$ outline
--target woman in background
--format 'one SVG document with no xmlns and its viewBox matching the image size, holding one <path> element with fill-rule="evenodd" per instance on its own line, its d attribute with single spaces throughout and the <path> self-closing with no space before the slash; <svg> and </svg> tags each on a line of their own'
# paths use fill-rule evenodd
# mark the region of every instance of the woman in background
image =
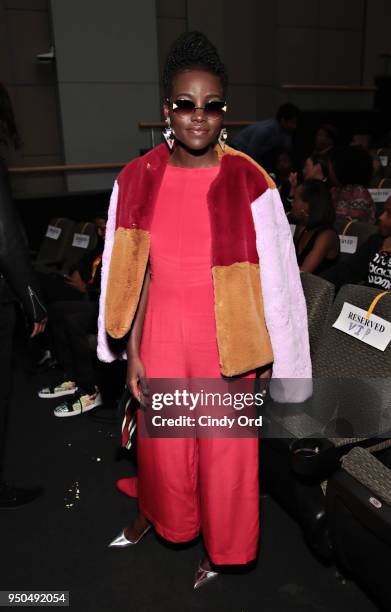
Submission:
<svg viewBox="0 0 391 612">
<path fill-rule="evenodd" d="M 327 155 L 319 155 L 314 153 L 306 159 L 302 172 L 304 180 L 315 179 L 319 180 L 326 184 L 328 183 L 329 175 L 329 161 Z M 298 185 L 298 172 L 291 172 L 289 176 L 289 191 L 287 195 L 285 192 L 285 200 L 282 198 L 285 210 L 291 210 L 292 203 L 294 199 L 296 190 Z"/>
<path fill-rule="evenodd" d="M 373 170 L 371 155 L 360 147 L 354 146 L 350 146 L 335 150 L 330 157 L 330 177 L 335 185 L 332 189 L 331 193 L 334 206 L 337 217 L 352 219 L 366 223 L 374 224 L 376 209 L 373 201 L 367 188 L 370 182 Z"/>
<path fill-rule="evenodd" d="M 328 159 L 326 155 L 322 155 L 313 154 L 306 159 L 303 169 L 303 176 L 304 180 L 315 179 L 319 180 L 325 183 L 327 182 L 329 174 L 328 163 Z"/>
<path fill-rule="evenodd" d="M 301 271 L 319 274 L 336 263 L 339 253 L 339 238 L 333 227 L 335 220 L 335 215 L 329 191 L 322 181 L 315 179 L 310 179 L 301 184 L 296 190 L 291 212 L 290 219 L 297 224 L 294 237 L 298 264 Z"/>
</svg>

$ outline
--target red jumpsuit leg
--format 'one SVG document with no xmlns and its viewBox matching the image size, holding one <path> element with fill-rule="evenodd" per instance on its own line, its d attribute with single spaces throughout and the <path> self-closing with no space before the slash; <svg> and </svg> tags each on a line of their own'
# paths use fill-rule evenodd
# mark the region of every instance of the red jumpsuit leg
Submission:
<svg viewBox="0 0 391 612">
<path fill-rule="evenodd" d="M 199 534 L 201 522 L 198 483 L 198 450 L 195 438 L 149 438 L 140 436 L 140 427 L 138 427 L 137 449 L 138 467 L 138 496 L 140 512 L 152 523 L 159 534 L 167 540 L 178 543 L 192 540 Z M 147 378 L 188 378 L 182 344 L 176 340 L 180 331 L 176 329 L 176 321 L 171 317 L 147 311 L 140 351 L 141 358 L 145 366 Z"/>
<path fill-rule="evenodd" d="M 199 480 L 199 494 L 201 505 L 201 527 L 206 548 L 211 561 L 216 564 L 245 564 L 256 558 L 259 538 L 259 455 L 258 438 L 201 438 L 197 439 L 199 460 L 198 468 Z M 215 364 L 219 362 L 210 354 L 208 359 L 204 359 L 198 364 L 193 362 L 191 370 L 192 377 L 208 377 L 221 378 L 220 373 Z M 255 374 L 251 373 L 245 378 L 254 378 Z M 194 345 L 189 345 L 194 349 Z"/>
<path fill-rule="evenodd" d="M 258 438 L 204 438 L 199 440 L 199 482 L 201 506 L 201 527 L 207 551 L 212 562 L 216 564 L 246 564 L 257 556 L 259 533 Z"/>
</svg>

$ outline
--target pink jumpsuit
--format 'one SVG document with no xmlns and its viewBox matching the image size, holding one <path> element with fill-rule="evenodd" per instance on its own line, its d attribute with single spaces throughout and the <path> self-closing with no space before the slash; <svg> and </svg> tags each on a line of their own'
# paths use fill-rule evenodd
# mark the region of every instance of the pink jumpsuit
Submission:
<svg viewBox="0 0 391 612">
<path fill-rule="evenodd" d="M 151 280 L 140 352 L 147 378 L 221 378 L 220 374 L 214 312 L 214 298 L 211 268 L 211 242 L 207 195 L 211 183 L 219 173 L 219 167 L 188 169 L 168 165 L 157 198 L 151 230 Z M 160 535 L 173 542 L 184 542 L 195 538 L 201 530 L 210 559 L 216 564 L 244 564 L 256 558 L 259 532 L 258 438 L 148 438 L 138 435 L 138 487 L 139 509 L 152 524 Z"/>
</svg>

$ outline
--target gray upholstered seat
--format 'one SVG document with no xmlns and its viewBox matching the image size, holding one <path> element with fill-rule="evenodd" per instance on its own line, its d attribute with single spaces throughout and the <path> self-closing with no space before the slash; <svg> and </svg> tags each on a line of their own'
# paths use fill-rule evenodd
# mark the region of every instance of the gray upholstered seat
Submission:
<svg viewBox="0 0 391 612">
<path fill-rule="evenodd" d="M 348 285 L 341 288 L 328 315 L 323 333 L 313 359 L 314 397 L 300 406 L 290 405 L 280 407 L 274 403 L 269 412 L 274 427 L 269 430 L 277 439 L 261 440 L 261 467 L 265 484 L 275 498 L 287 508 L 301 524 L 311 546 L 325 558 L 332 554 L 327 532 L 327 522 L 324 493 L 327 481 L 339 467 L 341 459 L 355 446 L 369 447 L 380 441 L 383 448 L 390 445 L 391 417 L 391 344 L 383 352 L 332 327 L 346 301 L 366 311 L 380 291 L 361 286 Z M 391 295 L 386 295 L 377 303 L 374 314 L 391 322 Z"/>
<path fill-rule="evenodd" d="M 88 251 L 94 249 L 97 243 L 97 237 L 95 224 L 91 222 L 79 222 L 74 227 L 72 234 L 72 238 L 69 243 L 66 250 L 64 262 L 62 266 L 62 270 L 64 273 L 68 273 Z"/>
<path fill-rule="evenodd" d="M 346 302 L 358 307 L 366 312 L 374 299 L 381 292 L 371 288 L 355 285 L 346 285 L 339 291 L 328 317 L 325 331 L 313 360 L 313 376 L 324 380 L 318 386 L 324 385 L 327 394 L 325 400 L 329 405 L 329 412 L 332 407 L 330 402 L 334 401 L 335 417 L 342 417 L 351 422 L 353 434 L 346 437 L 369 437 L 391 431 L 391 342 L 384 352 L 332 327 Z M 373 314 L 391 322 L 391 295 L 386 295 L 377 304 Z M 316 414 L 319 419 L 320 412 L 316 410 Z M 341 438 L 341 435 L 331 436 Z"/>
<path fill-rule="evenodd" d="M 57 270 L 63 265 L 68 247 L 71 243 L 75 222 L 67 218 L 58 217 L 60 218 L 52 218 L 49 222 L 47 231 L 41 243 L 35 262 L 35 266 L 39 269 L 46 271 Z"/>
<path fill-rule="evenodd" d="M 363 244 L 367 241 L 370 236 L 378 232 L 378 227 L 374 225 L 357 221 L 350 222 L 352 221 L 346 218 L 342 218 L 338 217 L 334 227 L 340 236 L 346 228 L 346 236 L 354 236 L 358 238 L 357 245 L 357 249 Z M 339 258 L 340 262 L 341 261 L 345 260 L 354 254 L 340 253 Z"/>
<path fill-rule="evenodd" d="M 317 276 L 303 272 L 301 274 L 301 280 L 307 307 L 308 323 L 311 355 L 313 355 L 318 347 L 320 339 L 322 335 L 327 318 L 333 302 L 335 289 L 333 284 Z"/>
<path fill-rule="evenodd" d="M 332 544 L 340 566 L 370 592 L 378 605 L 385 610 L 391 610 L 391 591 L 389 587 L 389 572 L 391 552 L 391 463 L 390 452 L 378 458 L 365 449 L 356 446 L 343 458 L 341 467 L 328 481 L 326 496 L 326 508 Z"/>
</svg>

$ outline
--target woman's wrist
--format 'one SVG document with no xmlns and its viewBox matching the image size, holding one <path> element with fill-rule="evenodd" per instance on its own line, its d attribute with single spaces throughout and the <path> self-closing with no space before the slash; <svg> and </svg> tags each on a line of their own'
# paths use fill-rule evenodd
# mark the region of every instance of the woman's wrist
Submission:
<svg viewBox="0 0 391 612">
<path fill-rule="evenodd" d="M 128 361 L 131 361 L 139 358 L 139 351 L 134 348 L 129 349 L 129 347 L 128 346 L 127 355 Z"/>
<path fill-rule="evenodd" d="M 138 355 L 139 350 L 139 346 L 134 337 L 131 335 L 128 340 L 127 346 L 126 350 L 128 359 Z"/>
</svg>

